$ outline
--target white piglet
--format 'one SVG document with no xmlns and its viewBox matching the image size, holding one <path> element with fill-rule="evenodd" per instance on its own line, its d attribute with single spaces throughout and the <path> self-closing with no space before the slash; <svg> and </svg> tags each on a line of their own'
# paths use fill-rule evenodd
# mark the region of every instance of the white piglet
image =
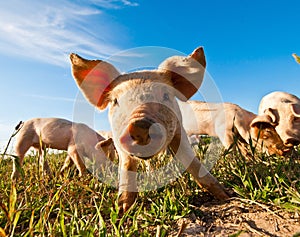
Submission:
<svg viewBox="0 0 300 237">
<path fill-rule="evenodd" d="M 290 150 L 283 143 L 275 129 L 275 125 L 272 121 L 272 118 L 267 114 L 258 115 L 246 110 L 235 104 L 229 103 L 210 103 L 199 101 L 190 101 L 186 102 L 178 102 L 183 115 L 183 126 L 189 136 L 196 135 L 206 135 L 218 137 L 226 149 L 230 148 L 236 140 L 244 155 L 247 155 L 247 149 L 244 149 L 251 139 L 253 144 L 261 148 L 261 151 L 265 151 L 271 154 L 276 154 L 281 155 Z"/>
<path fill-rule="evenodd" d="M 80 176 L 87 170 L 82 157 L 87 157 L 94 160 L 100 164 L 106 162 L 107 157 L 114 149 L 114 147 L 112 139 L 105 139 L 95 131 L 84 124 L 72 122 L 61 118 L 34 118 L 24 122 L 17 137 L 15 147 L 15 154 L 19 157 L 20 165 L 22 165 L 24 157 L 29 148 L 33 147 L 39 151 L 41 164 L 47 173 L 51 172 L 47 162 L 44 162 L 44 156 L 43 154 L 44 148 L 49 148 L 67 151 L 68 155 L 62 168 L 61 172 L 68 167 L 70 162 L 73 162 L 77 168 Z M 17 178 L 18 173 L 15 162 L 14 162 L 13 167 L 12 178 Z"/>
<path fill-rule="evenodd" d="M 189 143 L 181 124 L 181 115 L 176 98 L 186 100 L 196 93 L 202 82 L 206 64 L 204 50 L 200 47 L 187 57 L 175 56 L 166 59 L 157 70 L 149 70 L 132 72 L 127 74 L 120 74 L 115 67 L 107 62 L 99 60 L 87 60 L 75 54 L 70 55 L 73 75 L 79 87 L 88 100 L 99 109 L 104 109 L 109 105 L 109 119 L 115 146 L 119 156 L 119 191 L 121 195 L 119 202 L 120 210 L 125 211 L 132 205 L 136 197 L 138 190 L 136 179 L 137 163 L 138 159 L 149 159 L 169 147 L 175 152 L 177 158 L 194 177 L 199 186 L 203 186 L 219 199 L 226 199 L 228 196 L 221 185 L 203 166 L 195 155 Z"/>
<path fill-rule="evenodd" d="M 259 115 L 267 115 L 271 117 L 273 123 L 276 124 L 275 128 L 277 132 L 283 141 L 286 146 L 291 147 L 296 146 L 300 144 L 300 98 L 287 92 L 276 91 L 270 93 L 263 97 L 260 103 L 259 108 Z"/>
</svg>

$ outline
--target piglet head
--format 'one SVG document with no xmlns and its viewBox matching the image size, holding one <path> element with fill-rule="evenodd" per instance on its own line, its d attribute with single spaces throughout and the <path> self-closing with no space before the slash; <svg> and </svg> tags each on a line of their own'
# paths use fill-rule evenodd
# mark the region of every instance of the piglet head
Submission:
<svg viewBox="0 0 300 237">
<path fill-rule="evenodd" d="M 262 150 L 265 150 L 271 155 L 275 154 L 279 155 L 283 155 L 291 150 L 290 149 L 290 148 L 285 146 L 282 140 L 278 134 L 275 129 L 275 127 L 277 124 L 273 122 L 272 118 L 270 116 L 263 114 L 265 115 L 259 115 L 255 118 L 252 120 L 250 131 L 253 142 L 259 145 L 261 145 Z"/>
<path fill-rule="evenodd" d="M 75 54 L 71 54 L 71 58 L 73 74 L 78 86 L 89 101 L 95 106 L 100 109 L 105 109 L 109 104 L 109 118 L 116 148 L 119 152 L 123 152 L 143 159 L 147 159 L 165 149 L 172 140 L 175 134 L 181 127 L 181 116 L 176 99 L 185 100 L 189 99 L 198 89 L 202 82 L 205 70 L 206 63 L 203 48 L 199 47 L 192 54 L 186 57 L 176 56 L 168 58 L 155 70 L 139 71 L 126 74 L 121 74 L 110 64 L 106 62 L 98 60 L 87 60 L 82 58 Z"/>
<path fill-rule="evenodd" d="M 109 116 L 115 138 L 120 138 L 115 141 L 119 147 L 128 154 L 136 156 L 143 159 L 146 159 L 156 154 L 165 148 L 171 141 L 176 129 L 178 121 L 178 110 L 174 94 L 174 90 L 172 86 L 168 84 L 164 74 L 157 72 L 144 71 L 140 73 L 130 74 L 131 79 L 125 81 L 117 86 L 110 92 L 114 102 L 110 107 Z M 136 76 L 139 78 L 134 79 Z"/>
<path fill-rule="evenodd" d="M 287 146 L 291 148 L 300 144 L 300 99 L 296 96 L 285 92 L 275 91 L 263 97 L 260 103 L 259 108 L 259 114 L 265 114 L 271 117 L 273 121 L 277 123 L 275 128 L 277 132 L 283 141 L 285 146 Z"/>
</svg>

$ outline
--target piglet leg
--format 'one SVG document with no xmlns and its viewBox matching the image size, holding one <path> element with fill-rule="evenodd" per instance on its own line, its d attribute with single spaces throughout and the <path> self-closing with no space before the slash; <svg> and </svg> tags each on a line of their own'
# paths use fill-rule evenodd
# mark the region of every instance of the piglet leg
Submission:
<svg viewBox="0 0 300 237">
<path fill-rule="evenodd" d="M 119 154 L 120 159 L 119 168 L 119 195 L 120 193 L 119 201 L 118 206 L 119 204 L 119 210 L 120 214 L 122 214 L 128 210 L 131 207 L 135 200 L 137 196 L 138 188 L 137 190 L 136 175 L 138 161 L 134 158 L 122 152 L 118 152 Z"/>
<path fill-rule="evenodd" d="M 170 148 L 174 151 L 176 158 L 182 163 L 189 173 L 193 175 L 197 184 L 201 187 L 203 187 L 209 191 L 213 195 L 220 200 L 224 200 L 230 198 L 224 189 L 224 188 L 218 181 L 214 176 L 212 176 L 195 155 L 189 143 L 188 144 L 188 139 L 184 131 L 183 136 L 176 134 L 170 144 Z"/>
</svg>

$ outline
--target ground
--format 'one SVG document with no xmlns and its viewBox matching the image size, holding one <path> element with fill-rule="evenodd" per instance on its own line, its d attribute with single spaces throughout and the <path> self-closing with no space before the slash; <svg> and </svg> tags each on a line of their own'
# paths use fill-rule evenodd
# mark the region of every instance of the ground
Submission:
<svg viewBox="0 0 300 237">
<path fill-rule="evenodd" d="M 186 237 L 195 236 L 212 236 L 216 237 L 231 236 L 249 237 L 256 236 L 270 236 L 275 237 L 296 236 L 300 236 L 300 219 L 297 212 L 288 212 L 273 206 L 269 206 L 243 199 L 233 198 L 233 199 L 222 204 L 215 201 L 209 202 L 198 208 L 198 212 L 189 214 L 188 216 L 177 221 L 177 226 L 170 236 L 182 236 Z"/>
</svg>

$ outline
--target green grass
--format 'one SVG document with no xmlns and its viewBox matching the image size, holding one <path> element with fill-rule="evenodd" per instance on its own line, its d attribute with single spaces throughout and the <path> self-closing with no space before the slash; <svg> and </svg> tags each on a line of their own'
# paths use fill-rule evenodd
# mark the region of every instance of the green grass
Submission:
<svg viewBox="0 0 300 237">
<path fill-rule="evenodd" d="M 67 154 L 47 154 L 47 159 L 54 174 L 53 178 L 39 174 L 37 154 L 32 153 L 26 157 L 23 167 L 24 175 L 17 183 L 13 183 L 10 179 L 12 164 L 10 159 L 0 159 L 0 237 L 5 235 L 12 236 L 167 236 L 170 232 L 178 219 L 193 213 L 197 216 L 204 215 L 195 208 L 208 200 L 214 199 L 210 195 L 197 186 L 192 177 L 186 172 L 176 180 L 154 191 L 141 192 L 132 208 L 121 218 L 118 213 L 118 191 L 114 188 L 102 183 L 90 174 L 79 178 L 74 168 L 65 172 L 63 176 L 59 176 L 59 171 Z M 234 151 L 229 151 L 221 154 L 211 173 L 228 188 L 233 189 L 236 196 L 267 204 L 271 203 L 291 211 L 298 211 L 300 207 L 300 167 L 299 160 L 286 157 L 269 156 L 256 152 L 252 159 L 246 158 Z M 195 148 L 201 158 L 205 156 L 210 139 L 207 139 L 204 143 Z M 156 162 L 151 162 L 151 166 L 161 166 L 165 163 L 158 158 Z M 145 169 L 145 165 L 141 164 L 140 169 Z"/>
</svg>

